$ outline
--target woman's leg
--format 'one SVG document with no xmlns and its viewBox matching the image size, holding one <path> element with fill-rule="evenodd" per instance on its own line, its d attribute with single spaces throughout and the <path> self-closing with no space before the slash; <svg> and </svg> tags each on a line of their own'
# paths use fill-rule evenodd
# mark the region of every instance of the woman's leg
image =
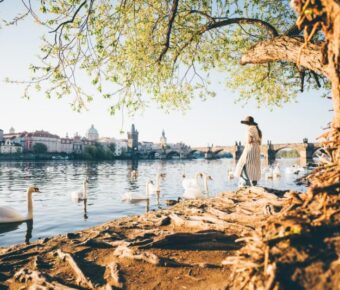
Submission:
<svg viewBox="0 0 340 290">
<path fill-rule="evenodd" d="M 251 186 L 251 183 L 246 170 L 246 165 L 244 165 L 243 169 L 242 169 L 240 177 L 245 181 L 245 185 L 249 186 L 250 184 Z"/>
</svg>

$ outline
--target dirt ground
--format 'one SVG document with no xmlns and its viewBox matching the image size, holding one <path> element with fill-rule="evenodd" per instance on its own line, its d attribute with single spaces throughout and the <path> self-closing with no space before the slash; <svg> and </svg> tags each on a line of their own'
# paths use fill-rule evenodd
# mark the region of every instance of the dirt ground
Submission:
<svg viewBox="0 0 340 290">
<path fill-rule="evenodd" d="M 125 217 L 82 231 L 36 241 L 28 245 L 23 244 L 0 249 L 0 289 L 205 289 L 261 289 L 258 279 L 266 286 L 262 289 L 340 289 L 340 261 L 338 255 L 340 251 L 340 240 L 337 219 L 325 227 L 315 227 L 304 230 L 306 222 L 301 218 L 289 226 L 290 236 L 286 232 L 270 239 L 258 239 L 260 231 L 264 235 L 271 231 L 272 220 L 281 220 L 291 210 L 293 197 L 283 192 L 270 192 L 262 188 L 255 188 L 233 193 L 222 193 L 219 197 L 202 200 L 183 201 L 167 209 L 147 213 L 141 216 Z M 267 231 L 263 231 L 264 226 L 268 227 Z"/>
</svg>

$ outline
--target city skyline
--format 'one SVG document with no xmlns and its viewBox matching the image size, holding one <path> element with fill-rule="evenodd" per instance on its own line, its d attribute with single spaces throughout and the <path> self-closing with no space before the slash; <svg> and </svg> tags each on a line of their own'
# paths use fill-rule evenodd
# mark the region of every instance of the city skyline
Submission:
<svg viewBox="0 0 340 290">
<path fill-rule="evenodd" d="M 203 102 L 197 98 L 191 103 L 191 109 L 184 114 L 179 111 L 171 111 L 168 115 L 161 110 L 153 103 L 142 112 L 137 112 L 135 116 L 130 116 L 125 112 L 123 117 L 120 111 L 116 116 L 110 116 L 108 110 L 111 102 L 97 95 L 82 113 L 73 112 L 70 104 L 71 100 L 66 98 L 59 100 L 48 100 L 38 93 L 29 100 L 22 99 L 24 87 L 18 84 L 1 83 L 0 92 L 2 103 L 0 107 L 0 128 L 7 130 L 12 126 L 18 131 L 31 131 L 43 129 L 63 136 L 67 133 L 72 136 L 76 132 L 83 135 L 91 124 L 95 124 L 101 136 L 112 136 L 119 139 L 122 128 L 125 136 L 132 122 L 140 129 L 143 140 L 154 142 L 159 141 L 160 133 L 164 128 L 169 140 L 176 142 L 183 142 L 192 146 L 200 146 L 210 144 L 222 145 L 244 140 L 245 127 L 239 123 L 245 116 L 250 115 L 254 116 L 263 132 L 263 143 L 270 139 L 273 143 L 296 142 L 301 142 L 304 137 L 313 142 L 322 134 L 322 130 L 332 118 L 333 113 L 328 111 L 331 107 L 331 102 L 325 98 L 321 98 L 322 91 L 312 91 L 299 94 L 296 100 L 286 104 L 281 108 L 258 108 L 254 100 L 250 100 L 244 107 L 239 103 L 235 104 L 238 94 L 227 89 L 223 86 L 224 74 L 217 72 L 212 72 L 212 83 L 217 95 Z M 0 37 L 4 40 L 0 49 L 1 65 L 0 78 L 1 82 L 7 77 L 18 80 L 29 80 L 28 66 L 32 63 L 36 63 L 42 29 L 29 18 L 16 26 L 8 27 L 4 30 L 0 30 Z M 2 17 L 6 18 L 16 14 L 16 6 L 8 2 L 3 3 Z M 87 87 L 85 80 L 81 85 Z"/>
</svg>

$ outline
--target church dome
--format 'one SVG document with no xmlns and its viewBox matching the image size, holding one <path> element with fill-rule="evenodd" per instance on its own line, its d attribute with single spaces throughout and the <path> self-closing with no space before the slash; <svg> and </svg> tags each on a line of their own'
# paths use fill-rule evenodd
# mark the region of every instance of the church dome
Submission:
<svg viewBox="0 0 340 290">
<path fill-rule="evenodd" d="M 90 140 L 97 140 L 99 138 L 99 134 L 97 130 L 97 129 L 94 128 L 94 125 L 91 125 L 91 128 L 88 129 L 86 133 L 86 138 Z"/>
</svg>

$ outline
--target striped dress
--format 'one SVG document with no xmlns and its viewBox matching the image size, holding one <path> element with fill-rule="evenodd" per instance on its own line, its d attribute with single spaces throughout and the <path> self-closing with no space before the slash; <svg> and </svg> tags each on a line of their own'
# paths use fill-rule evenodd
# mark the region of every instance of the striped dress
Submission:
<svg viewBox="0 0 340 290">
<path fill-rule="evenodd" d="M 242 171 L 243 167 L 246 166 L 246 170 L 249 178 L 252 181 L 257 181 L 261 178 L 260 151 L 261 138 L 259 136 L 256 126 L 252 125 L 248 127 L 245 147 L 235 169 L 235 176 L 240 178 Z"/>
</svg>

